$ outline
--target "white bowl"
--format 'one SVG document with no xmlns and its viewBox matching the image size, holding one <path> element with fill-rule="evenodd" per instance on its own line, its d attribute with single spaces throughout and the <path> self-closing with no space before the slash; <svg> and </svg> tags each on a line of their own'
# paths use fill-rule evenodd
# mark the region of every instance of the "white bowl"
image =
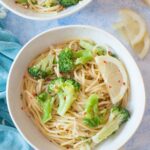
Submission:
<svg viewBox="0 0 150 150">
<path fill-rule="evenodd" d="M 68 40 L 78 38 L 89 38 L 93 40 L 98 43 L 104 43 L 109 45 L 113 48 L 115 52 L 125 65 L 128 72 L 129 77 L 130 81 L 130 91 L 131 93 L 129 99 L 128 108 L 131 113 L 131 117 L 129 121 L 115 134 L 102 143 L 97 146 L 96 150 L 102 149 L 103 150 L 117 150 L 127 142 L 136 131 L 142 119 L 145 107 L 145 91 L 143 82 L 142 77 L 138 68 L 135 62 L 125 47 L 114 37 L 108 33 L 100 29 L 94 27 L 86 26 L 76 25 L 74 26 L 70 26 L 55 28 L 42 33 L 35 37 L 31 40 L 21 49 L 14 62 L 11 68 L 8 79 L 7 86 L 7 102 L 9 111 L 14 122 L 16 126 L 19 131 L 28 142 L 35 148 L 41 150 L 57 150 L 58 148 L 47 140 L 41 133 L 35 125 L 30 118 L 28 118 L 25 112 L 21 110 L 22 103 L 20 97 L 20 90 L 22 78 L 25 71 L 30 61 L 36 56 L 52 44 L 59 43 Z"/>
<path fill-rule="evenodd" d="M 14 13 L 20 16 L 28 19 L 37 20 L 52 20 L 62 18 L 72 14 L 78 11 L 83 8 L 91 2 L 93 0 L 83 0 L 78 3 L 78 4 L 71 7 L 69 7 L 62 11 L 57 13 L 47 14 L 41 14 L 34 11 L 30 9 L 26 9 L 15 3 L 15 0 L 0 0 L 0 3 L 8 9 Z"/>
</svg>

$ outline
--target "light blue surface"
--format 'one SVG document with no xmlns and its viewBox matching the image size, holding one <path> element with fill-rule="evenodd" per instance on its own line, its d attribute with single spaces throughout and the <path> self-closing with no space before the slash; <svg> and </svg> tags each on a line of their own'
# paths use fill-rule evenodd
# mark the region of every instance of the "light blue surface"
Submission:
<svg viewBox="0 0 150 150">
<path fill-rule="evenodd" d="M 71 16 L 65 18 L 58 21 L 41 21 L 43 22 L 27 20 L 17 16 L 9 12 L 8 17 L 1 22 L 4 26 L 15 34 L 21 42 L 23 44 L 24 44 L 31 38 L 41 32 L 47 29 L 49 29 L 53 27 L 62 25 L 79 24 L 86 24 L 96 26 L 105 30 L 111 33 L 115 36 L 119 38 L 119 37 L 113 29 L 112 27 L 112 23 L 116 22 L 118 18 L 118 10 L 125 7 L 130 8 L 132 8 L 137 11 L 141 13 L 141 15 L 145 18 L 150 30 L 150 7 L 148 7 L 140 0 L 94 0 L 91 4 L 81 11 Z M 124 41 L 122 41 L 128 48 L 131 53 L 135 59 L 142 73 L 144 79 L 147 96 L 147 102 L 145 114 L 142 122 L 141 125 L 136 133 L 132 138 L 124 147 L 125 150 L 150 150 L 150 101 L 149 103 L 150 95 L 150 71 L 149 67 L 150 61 L 150 54 L 143 60 L 139 60 L 129 47 Z M 6 116 L 9 114 L 5 114 Z"/>
</svg>

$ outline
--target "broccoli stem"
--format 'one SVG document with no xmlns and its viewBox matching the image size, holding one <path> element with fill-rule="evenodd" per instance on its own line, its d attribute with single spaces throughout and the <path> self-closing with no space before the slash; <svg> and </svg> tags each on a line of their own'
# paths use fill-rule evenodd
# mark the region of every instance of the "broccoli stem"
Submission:
<svg viewBox="0 0 150 150">
<path fill-rule="evenodd" d="M 65 101 L 64 96 L 62 92 L 58 92 L 59 106 L 57 112 L 59 114 L 61 114 L 61 112 L 64 106 Z"/>
<path fill-rule="evenodd" d="M 54 103 L 55 99 L 48 94 L 49 93 L 44 92 L 40 94 L 37 96 L 37 98 L 38 102 L 42 109 L 42 114 L 43 112 L 41 119 L 43 123 L 45 123 L 50 120 L 52 119 L 52 110 Z"/>
<path fill-rule="evenodd" d="M 105 127 L 101 129 L 96 135 L 92 137 L 93 142 L 97 144 L 98 143 L 102 142 L 104 140 L 109 136 L 113 134 L 114 132 L 118 130 L 120 124 L 120 120 L 121 119 L 117 118 L 115 119 L 111 122 L 107 124 L 105 125 L 107 126 L 103 126 Z"/>
<path fill-rule="evenodd" d="M 130 115 L 128 110 L 119 106 L 113 106 L 111 109 L 111 111 L 108 122 L 107 123 L 97 134 L 92 137 L 93 142 L 96 143 L 96 144 L 101 142 L 111 135 L 118 130 L 121 125 L 129 119 Z"/>
<path fill-rule="evenodd" d="M 62 107 L 60 109 L 58 108 L 59 111 L 58 112 L 59 115 L 63 116 L 71 106 L 74 100 L 75 100 L 74 95 L 74 91 L 75 93 L 74 89 L 68 88 L 64 88 L 64 93 L 68 93 L 67 94 L 65 98 L 65 102 L 63 103 L 63 107 L 60 103 L 60 107 Z M 61 100 L 62 102 L 62 99 Z"/>
<path fill-rule="evenodd" d="M 50 120 L 52 119 L 52 113 L 51 115 L 52 111 L 52 110 L 54 102 L 54 98 L 52 98 L 43 103 L 43 111 L 42 122 L 45 123 Z"/>
<path fill-rule="evenodd" d="M 99 98 L 97 94 L 92 94 L 88 99 L 85 110 L 86 114 L 83 120 L 83 123 L 88 126 L 92 128 L 98 126 L 100 121 L 99 113 L 98 104 L 98 100 Z"/>
</svg>

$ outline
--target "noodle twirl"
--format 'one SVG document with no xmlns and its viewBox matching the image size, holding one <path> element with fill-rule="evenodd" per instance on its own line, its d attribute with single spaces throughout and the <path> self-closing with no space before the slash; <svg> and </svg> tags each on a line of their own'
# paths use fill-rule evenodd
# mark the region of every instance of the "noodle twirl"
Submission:
<svg viewBox="0 0 150 150">
<path fill-rule="evenodd" d="M 97 44 L 90 40 L 76 39 L 78 40 L 73 40 L 60 44 L 50 46 L 47 50 L 35 58 L 29 65 L 27 70 L 24 75 L 22 87 L 22 97 L 23 109 L 31 118 L 40 130 L 49 140 L 51 142 L 58 145 L 63 149 L 86 150 L 93 149 L 95 145 L 106 139 L 112 134 L 118 130 L 121 124 L 127 121 L 130 115 L 126 108 L 129 88 L 126 71 L 123 65 L 117 56 L 113 54 L 107 46 Z"/>
</svg>

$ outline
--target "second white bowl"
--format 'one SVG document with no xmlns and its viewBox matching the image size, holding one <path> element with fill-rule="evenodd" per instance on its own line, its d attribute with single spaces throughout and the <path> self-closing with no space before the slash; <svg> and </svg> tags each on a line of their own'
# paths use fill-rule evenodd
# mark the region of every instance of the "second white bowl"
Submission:
<svg viewBox="0 0 150 150">
<path fill-rule="evenodd" d="M 62 11 L 57 13 L 58 14 L 52 14 L 54 13 L 50 14 L 51 13 L 47 14 L 41 14 L 34 11 L 30 9 L 26 9 L 15 3 L 15 0 L 0 0 L 0 3 L 8 9 L 14 13 L 20 16 L 28 19 L 37 20 L 52 20 L 62 18 L 72 14 L 78 11 L 83 8 L 91 2 L 93 0 L 83 0 L 78 3 L 78 4 L 71 7 L 69 7 Z"/>
</svg>

